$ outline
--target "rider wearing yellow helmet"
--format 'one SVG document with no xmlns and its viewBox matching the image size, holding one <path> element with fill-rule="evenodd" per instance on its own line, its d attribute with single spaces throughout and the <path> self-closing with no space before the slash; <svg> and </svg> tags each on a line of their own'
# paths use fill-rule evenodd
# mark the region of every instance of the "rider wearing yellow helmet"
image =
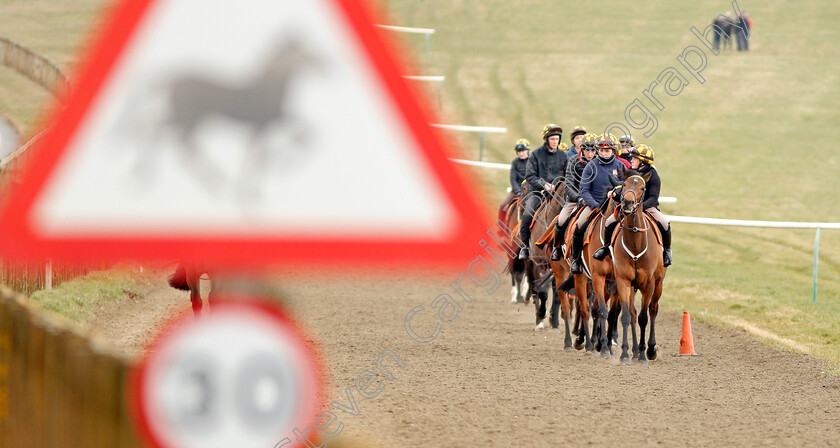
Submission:
<svg viewBox="0 0 840 448">
<path fill-rule="evenodd" d="M 530 258 L 530 239 L 531 225 L 534 215 L 542 202 L 542 193 L 552 193 L 554 189 L 553 182 L 557 179 L 562 178 L 565 174 L 567 159 L 566 153 L 559 149 L 559 143 L 562 136 L 562 128 L 553 123 L 545 125 L 543 132 L 544 144 L 533 152 L 529 158 L 526 169 L 526 178 L 529 188 L 529 193 L 525 198 L 525 212 L 522 217 L 520 229 L 521 246 L 518 258 L 523 260 Z"/>
<path fill-rule="evenodd" d="M 559 214 L 555 225 L 554 234 L 554 238 L 555 246 L 552 250 L 550 257 L 551 261 L 559 261 L 562 257 L 560 248 L 564 241 L 564 235 L 570 219 L 579 206 L 578 202 L 580 198 L 579 189 L 582 174 L 586 165 L 596 155 L 596 149 L 597 135 L 591 133 L 587 133 L 579 138 L 580 152 L 574 157 L 568 160 L 566 169 L 564 195 L 565 204 Z"/>
<path fill-rule="evenodd" d="M 513 200 L 522 193 L 522 183 L 525 179 L 526 167 L 530 149 L 530 143 L 527 139 L 521 138 L 515 142 L 514 149 L 517 155 L 512 161 L 509 176 L 511 187 L 511 191 L 501 204 L 498 214 L 499 220 L 503 222 L 508 207 Z"/>
<path fill-rule="evenodd" d="M 672 262 L 671 241 L 671 232 L 670 223 L 666 216 L 658 209 L 658 200 L 661 188 L 661 181 L 654 165 L 654 153 L 651 147 L 645 144 L 641 144 L 629 150 L 631 157 L 631 168 L 638 172 L 642 177 L 646 178 L 645 193 L 643 201 L 643 209 L 654 218 L 662 234 L 663 250 L 663 260 L 665 266 L 670 266 Z M 592 256 L 599 260 L 603 260 L 609 253 L 609 244 L 618 221 L 612 214 L 605 223 L 604 246 L 598 249 Z"/>
</svg>

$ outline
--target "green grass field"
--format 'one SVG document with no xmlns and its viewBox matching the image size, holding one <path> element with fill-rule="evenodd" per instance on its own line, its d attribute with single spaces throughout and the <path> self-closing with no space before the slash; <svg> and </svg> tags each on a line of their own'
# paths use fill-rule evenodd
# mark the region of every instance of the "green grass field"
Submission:
<svg viewBox="0 0 840 448">
<path fill-rule="evenodd" d="M 704 0 L 693 2 L 560 2 L 545 0 L 378 0 L 387 18 L 396 25 L 436 28 L 429 58 L 425 57 L 422 36 L 398 35 L 415 60 L 414 74 L 445 75 L 440 123 L 508 127 L 507 135 L 487 135 L 485 160 L 507 163 L 513 156 L 512 143 L 522 136 L 537 144 L 543 124 L 554 121 L 568 130 L 578 124 L 600 131 L 607 123 L 624 120 L 625 107 L 639 97 L 658 118 L 658 130 L 648 138 L 634 134 L 655 149 L 664 195 L 678 197 L 680 202 L 662 206 L 668 214 L 743 219 L 840 222 L 840 198 L 835 193 L 840 158 L 835 147 L 840 138 L 838 62 L 840 54 L 840 4 L 826 0 L 807 2 L 780 0 L 738 3 L 754 20 L 749 53 L 706 54 L 705 83 L 697 82 L 675 59 L 689 44 L 704 48 L 689 30 L 693 26 L 703 30 L 717 13 L 733 9 L 729 2 Z M 811 300 L 814 231 L 781 229 L 757 229 L 674 224 L 674 265 L 669 271 L 662 306 L 669 311 L 691 310 L 693 317 L 765 332 L 765 340 L 831 360 L 840 371 L 840 230 L 822 231 L 818 304 Z M 79 45 L 85 41 L 105 2 L 98 0 L 4 0 L 0 6 L 0 33 L 46 55 L 62 67 L 71 68 Z M 31 133 L 47 95 L 40 88 L 5 69 L 0 69 L 0 112 Z M 690 81 L 679 96 L 670 97 L 657 90 L 665 111 L 656 111 L 641 93 L 667 67 L 675 67 Z M 482 183 L 494 202 L 503 196 L 507 174 L 481 172 Z M 477 158 L 478 135 L 451 135 L 467 158 Z"/>
</svg>

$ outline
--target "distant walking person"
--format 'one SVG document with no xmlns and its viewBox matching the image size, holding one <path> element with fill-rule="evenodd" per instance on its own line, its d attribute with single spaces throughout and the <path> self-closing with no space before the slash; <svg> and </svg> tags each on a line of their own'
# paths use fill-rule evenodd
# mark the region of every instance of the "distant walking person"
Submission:
<svg viewBox="0 0 840 448">
<path fill-rule="evenodd" d="M 732 44 L 733 38 L 732 33 L 732 29 L 734 26 L 735 21 L 733 17 L 731 12 L 727 11 L 721 19 L 721 38 L 724 50 L 732 51 Z"/>
<path fill-rule="evenodd" d="M 749 47 L 748 44 L 750 32 L 752 25 L 751 19 L 747 13 L 739 13 L 737 17 L 736 35 L 738 51 L 749 51 Z"/>
<path fill-rule="evenodd" d="M 722 14 L 718 14 L 714 20 L 712 25 L 713 25 L 714 38 L 713 41 L 713 51 L 719 51 L 720 45 L 721 35 L 723 31 L 726 20 L 725 16 Z"/>
</svg>

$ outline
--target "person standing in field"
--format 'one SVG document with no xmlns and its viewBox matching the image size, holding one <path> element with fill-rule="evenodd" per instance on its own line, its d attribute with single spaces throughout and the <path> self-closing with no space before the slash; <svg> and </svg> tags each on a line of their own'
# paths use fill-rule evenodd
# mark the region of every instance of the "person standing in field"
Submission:
<svg viewBox="0 0 840 448">
<path fill-rule="evenodd" d="M 749 51 L 749 37 L 752 24 L 747 13 L 739 13 L 737 19 L 736 35 L 738 51 Z"/>
<path fill-rule="evenodd" d="M 718 51 L 720 47 L 721 34 L 723 33 L 724 24 L 726 20 L 724 14 L 718 14 L 715 18 L 713 22 L 713 30 L 714 34 L 713 45 L 713 50 Z"/>
<path fill-rule="evenodd" d="M 733 17 L 731 12 L 727 11 L 724 15 L 722 19 L 722 33 L 723 49 L 731 51 L 733 38 L 732 33 L 732 28 L 734 27 L 735 21 Z"/>
</svg>

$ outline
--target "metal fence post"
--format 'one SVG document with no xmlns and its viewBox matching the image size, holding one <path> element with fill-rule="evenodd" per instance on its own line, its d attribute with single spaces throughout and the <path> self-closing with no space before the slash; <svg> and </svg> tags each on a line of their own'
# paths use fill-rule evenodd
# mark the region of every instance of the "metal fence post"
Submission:
<svg viewBox="0 0 840 448">
<path fill-rule="evenodd" d="M 819 245 L 820 231 L 820 227 L 817 227 L 815 235 L 814 252 L 813 278 L 813 303 L 817 303 L 818 283 L 818 267 Z"/>
</svg>

